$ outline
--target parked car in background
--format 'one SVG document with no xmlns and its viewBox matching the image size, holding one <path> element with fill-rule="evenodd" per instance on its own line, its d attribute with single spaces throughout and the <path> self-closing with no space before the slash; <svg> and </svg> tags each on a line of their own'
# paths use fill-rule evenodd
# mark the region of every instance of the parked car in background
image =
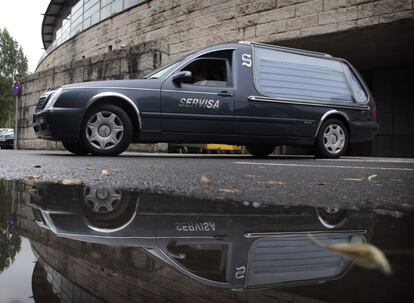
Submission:
<svg viewBox="0 0 414 303">
<path fill-rule="evenodd" d="M 131 142 L 144 143 L 156 143 L 160 142 L 202 144 L 211 142 L 219 144 L 245 145 L 248 152 L 257 157 L 264 157 L 272 153 L 277 145 L 294 145 L 314 147 L 316 156 L 330 158 L 338 158 L 346 152 L 348 144 L 372 140 L 379 129 L 376 119 L 376 107 L 372 96 L 358 73 L 347 61 L 322 53 L 255 43 L 243 42 L 212 46 L 189 55 L 171 63 L 141 79 L 100 81 L 68 85 L 41 95 L 33 119 L 34 129 L 38 138 L 61 141 L 66 149 L 74 154 L 115 155 L 122 153 Z"/>
<path fill-rule="evenodd" d="M 0 129 L 0 148 L 5 149 L 13 149 L 14 145 L 14 130 L 9 128 L 4 128 Z"/>
</svg>

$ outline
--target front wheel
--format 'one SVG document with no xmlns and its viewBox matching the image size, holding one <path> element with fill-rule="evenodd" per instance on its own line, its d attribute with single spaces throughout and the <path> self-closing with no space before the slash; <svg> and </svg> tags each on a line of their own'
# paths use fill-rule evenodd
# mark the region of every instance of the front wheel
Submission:
<svg viewBox="0 0 414 303">
<path fill-rule="evenodd" d="M 316 152 L 317 156 L 324 158 L 338 158 L 344 154 L 348 146 L 348 141 L 349 141 L 347 128 L 345 126 L 342 122 L 336 119 L 329 119 L 323 123 L 319 131 L 316 142 Z"/>
<path fill-rule="evenodd" d="M 62 144 L 66 150 L 76 155 L 87 155 L 88 153 L 87 149 L 85 147 L 81 142 L 77 141 L 62 141 Z"/>
<path fill-rule="evenodd" d="M 268 155 L 272 153 L 275 147 L 274 145 L 266 144 L 257 144 L 253 145 L 246 145 L 246 148 L 249 153 L 256 157 L 261 158 L 267 157 Z"/>
<path fill-rule="evenodd" d="M 87 113 L 81 129 L 81 136 L 82 142 L 85 146 L 93 155 L 104 156 L 111 156 L 120 154 L 128 147 L 132 137 L 132 132 L 133 128 L 131 120 L 125 111 L 118 107 L 113 105 L 106 104 L 95 107 Z"/>
</svg>

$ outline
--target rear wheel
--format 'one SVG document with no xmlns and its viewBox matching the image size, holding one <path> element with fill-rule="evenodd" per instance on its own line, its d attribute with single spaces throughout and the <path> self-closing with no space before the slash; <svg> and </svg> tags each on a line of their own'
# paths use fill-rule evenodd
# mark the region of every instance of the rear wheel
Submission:
<svg viewBox="0 0 414 303">
<path fill-rule="evenodd" d="M 275 147 L 274 145 L 266 144 L 259 144 L 255 145 L 246 145 L 246 148 L 249 153 L 256 157 L 261 158 L 267 157 L 268 155 L 272 153 Z"/>
<path fill-rule="evenodd" d="M 105 104 L 95 107 L 89 112 L 87 114 L 81 129 L 81 141 L 85 146 L 93 155 L 108 156 L 117 155 L 121 153 L 128 147 L 132 137 L 132 132 L 133 128 L 131 120 L 124 110 L 114 105 Z"/>
<path fill-rule="evenodd" d="M 348 133 L 347 129 L 343 123 L 339 120 L 335 119 L 330 119 L 323 123 L 319 131 L 316 142 L 316 152 L 317 156 L 324 158 L 338 158 L 344 154 L 348 146 Z"/>
<path fill-rule="evenodd" d="M 87 155 L 88 153 L 87 149 L 85 147 L 81 142 L 77 141 L 62 141 L 62 144 L 66 150 L 76 155 Z"/>
</svg>

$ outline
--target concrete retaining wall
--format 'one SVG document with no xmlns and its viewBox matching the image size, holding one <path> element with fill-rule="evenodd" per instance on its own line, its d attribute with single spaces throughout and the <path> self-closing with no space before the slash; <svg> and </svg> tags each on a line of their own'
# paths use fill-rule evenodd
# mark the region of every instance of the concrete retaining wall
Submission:
<svg viewBox="0 0 414 303">
<path fill-rule="evenodd" d="M 54 148 L 59 145 L 35 139 L 34 134 L 30 126 L 31 116 L 40 94 L 47 88 L 56 88 L 62 84 L 102 79 L 125 79 L 137 77 L 171 59 L 192 51 L 217 43 L 244 40 L 272 43 L 342 32 L 349 32 L 414 19 L 413 0 L 252 0 L 184 0 L 180 1 L 160 0 L 151 0 L 104 21 L 85 31 L 80 33 L 50 53 L 40 64 L 35 74 L 24 79 L 23 94 L 19 105 L 20 119 L 19 124 L 20 148 Z M 156 146 L 151 150 L 165 149 L 165 145 Z"/>
</svg>

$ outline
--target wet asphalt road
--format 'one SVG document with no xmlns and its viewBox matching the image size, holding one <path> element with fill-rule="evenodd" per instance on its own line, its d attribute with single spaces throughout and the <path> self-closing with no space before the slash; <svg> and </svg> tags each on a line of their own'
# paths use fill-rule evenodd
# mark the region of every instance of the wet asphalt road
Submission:
<svg viewBox="0 0 414 303">
<path fill-rule="evenodd" d="M 125 153 L 117 157 L 74 156 L 66 152 L 48 151 L 22 151 L 0 150 L 0 178 L 9 179 L 31 179 L 35 176 L 36 181 L 47 181 L 58 182 L 65 179 L 79 179 L 86 185 L 105 187 L 114 187 L 166 193 L 212 199 L 224 199 L 265 204 L 300 205 L 335 206 L 346 208 L 378 208 L 383 210 L 414 211 L 414 159 L 378 158 L 344 158 L 337 160 L 324 160 L 311 157 L 275 156 L 265 159 L 255 159 L 247 155 L 197 155 Z M 108 170 L 109 176 L 100 175 L 102 170 Z"/>
</svg>

